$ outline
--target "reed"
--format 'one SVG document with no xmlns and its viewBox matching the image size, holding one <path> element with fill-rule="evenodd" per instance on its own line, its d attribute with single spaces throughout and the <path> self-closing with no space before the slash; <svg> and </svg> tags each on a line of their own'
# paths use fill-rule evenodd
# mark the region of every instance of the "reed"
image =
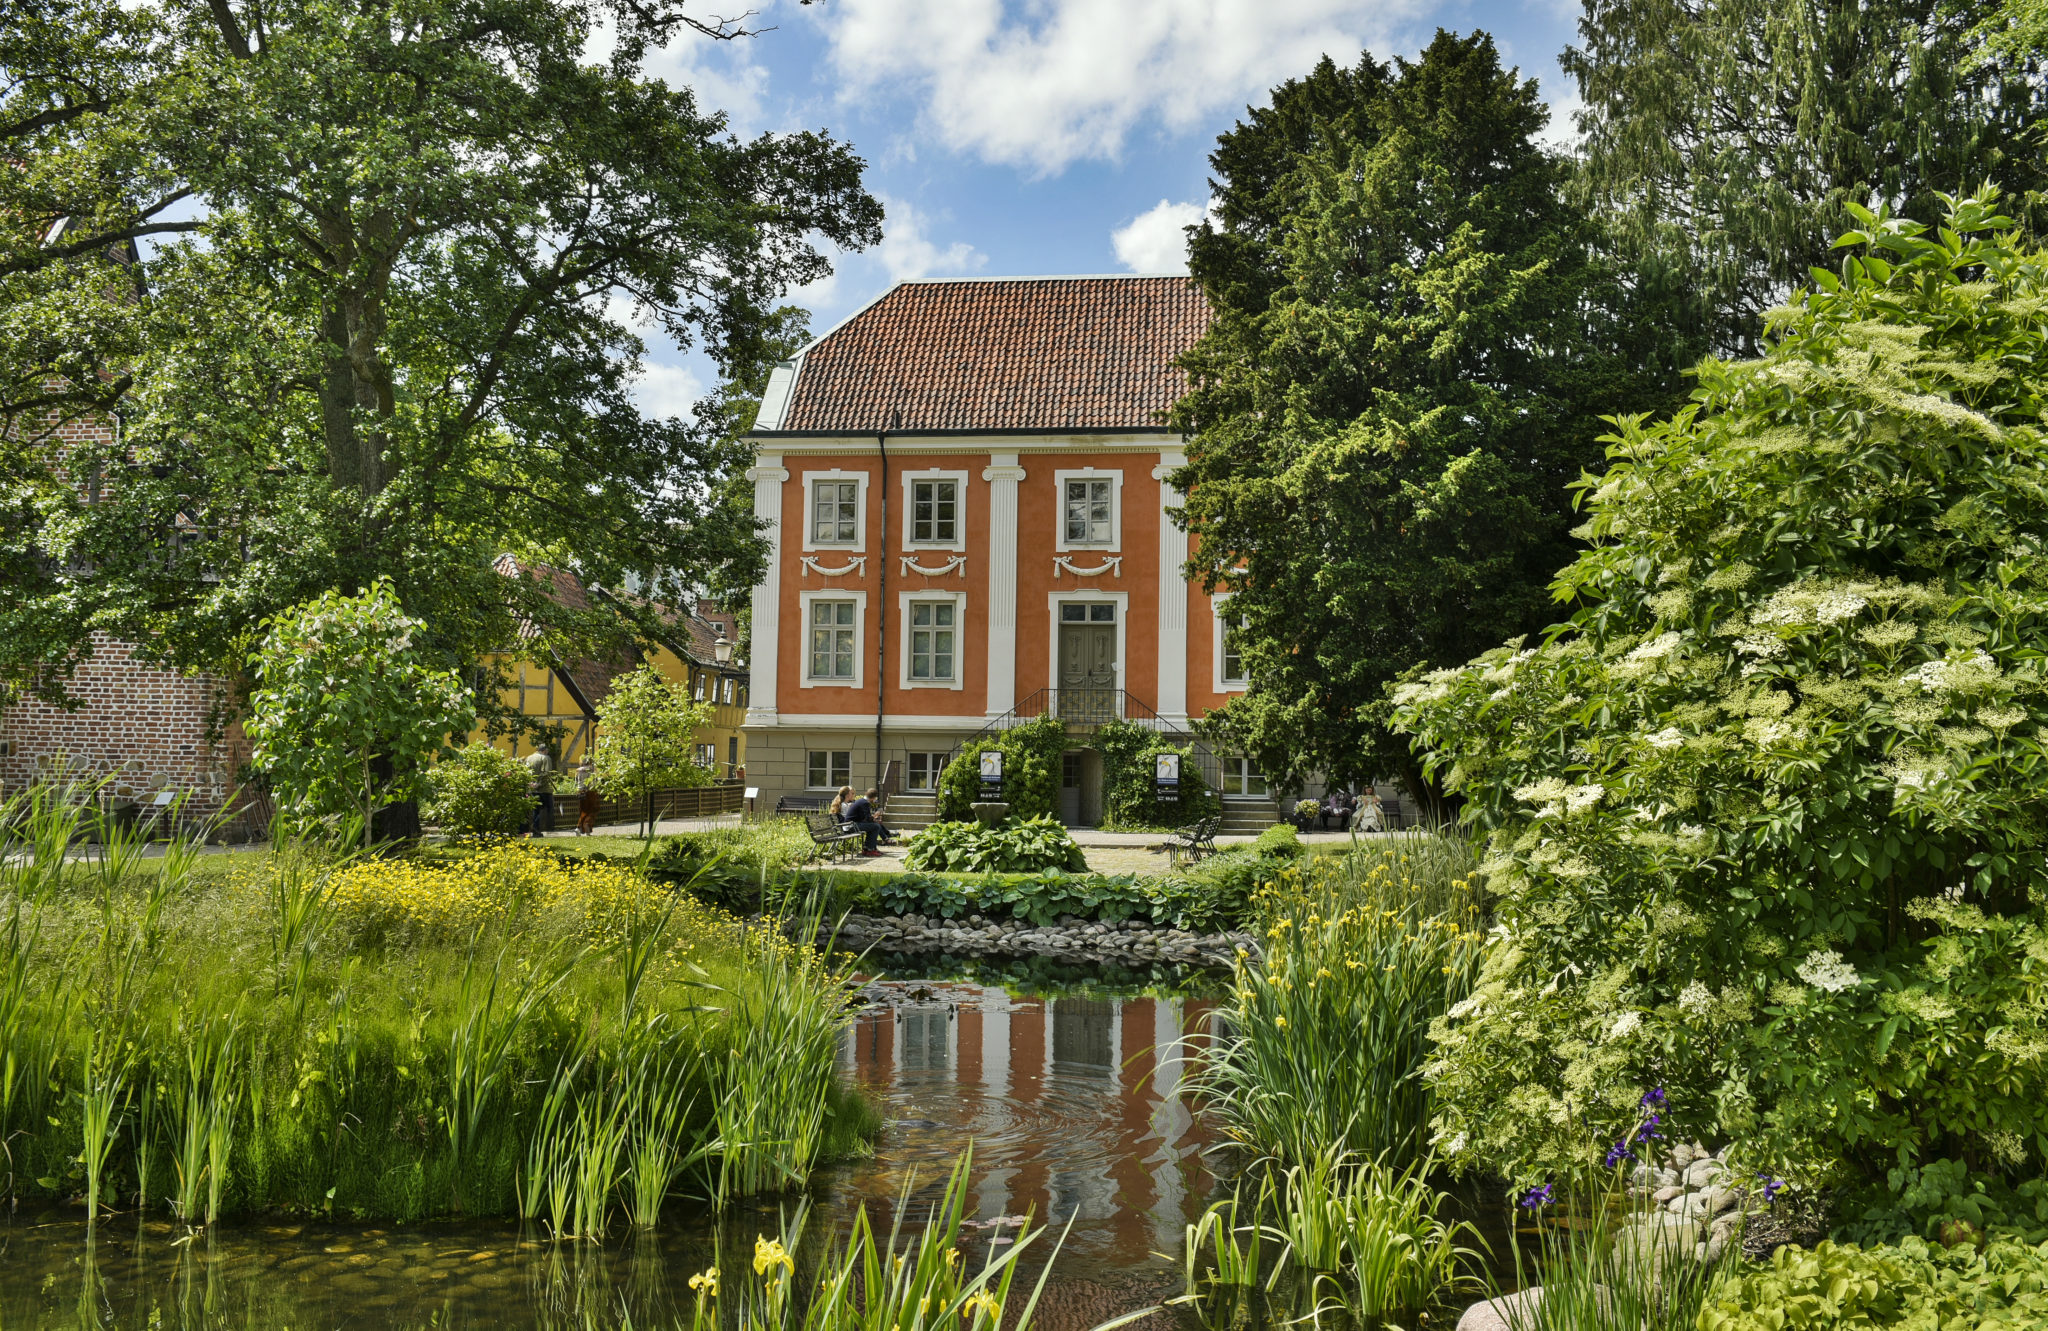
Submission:
<svg viewBox="0 0 2048 1331">
<path fill-rule="evenodd" d="M 1239 966 L 1228 1015 L 1237 1037 L 1209 1055 L 1201 1078 L 1232 1137 L 1258 1155 L 1269 1155 L 1285 1165 L 1310 1165 L 1329 1156 L 1357 1155 L 1405 1168 L 1423 1158 L 1431 1101 L 1419 1072 L 1428 1055 L 1428 1024 L 1468 989 L 1477 971 L 1482 918 L 1464 844 L 1430 833 L 1342 857 L 1317 857 L 1284 871 L 1255 898 L 1265 926 L 1264 958 Z M 1447 877 L 1462 865 L 1466 877 Z"/>
<path fill-rule="evenodd" d="M 1622 1211 L 1608 1197 L 1560 1209 L 1577 1218 L 1541 1224 L 1533 1252 L 1524 1252 L 1518 1235 L 1515 1257 L 1518 1284 L 1525 1289 L 1541 1285 L 1542 1297 L 1535 1300 L 1505 1299 L 1497 1302 L 1511 1331 L 1638 1331 L 1645 1327 L 1694 1327 L 1720 1275 L 1718 1268 L 1695 1259 L 1691 1227 L 1673 1228 L 1652 1222 L 1616 1222 Z"/>
<path fill-rule="evenodd" d="M 1017 1331 L 1028 1331 L 1059 1244 L 1026 1298 L 1014 1285 L 1020 1255 L 1045 1232 L 1026 1223 L 998 1254 L 993 1244 L 976 1270 L 959 1246 L 971 1168 L 971 1148 L 954 1162 L 942 1197 L 927 1210 L 922 1228 L 905 1233 L 915 1179 L 907 1179 L 886 1234 L 876 1231 L 864 1208 L 857 1213 L 846 1240 L 830 1248 L 801 1279 L 796 1272 L 806 1250 L 807 1205 L 800 1202 L 775 1239 L 757 1238 L 749 1264 L 732 1270 L 723 1260 L 690 1281 L 697 1296 L 691 1331 Z"/>
<path fill-rule="evenodd" d="M 658 1222 L 667 1199 L 686 1185 L 731 1196 L 800 1184 L 826 1151 L 850 1148 L 874 1112 L 834 1075 L 843 1011 L 840 973 L 772 931 L 747 927 L 621 865 L 562 862 L 544 847 L 513 843 L 413 857 L 362 858 L 313 840 L 205 857 L 187 836 L 144 858 L 139 840 L 117 830 L 103 862 L 67 855 L 88 825 L 84 795 L 37 788 L 0 803 L 0 1202 L 87 1198 L 99 1211 L 130 1197 L 199 1226 L 233 1213 L 271 1209 L 369 1219 L 521 1213 L 562 1234 Z"/>
</svg>

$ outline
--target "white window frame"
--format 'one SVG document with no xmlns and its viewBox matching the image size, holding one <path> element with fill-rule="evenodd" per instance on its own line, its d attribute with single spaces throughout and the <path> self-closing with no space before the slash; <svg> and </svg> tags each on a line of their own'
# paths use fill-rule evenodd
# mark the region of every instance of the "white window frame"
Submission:
<svg viewBox="0 0 2048 1331">
<path fill-rule="evenodd" d="M 1250 762 L 1248 755 L 1241 753 L 1227 753 L 1220 756 L 1221 773 L 1218 792 L 1220 798 L 1231 800 L 1261 800 L 1270 801 L 1272 797 L 1272 785 L 1270 779 L 1262 772 L 1257 772 L 1267 791 L 1259 794 L 1241 793 L 1229 793 L 1226 789 L 1232 764 L 1242 764 L 1241 774 L 1247 775 L 1257 770 Z"/>
<path fill-rule="evenodd" d="M 1060 606 L 1069 603 L 1113 603 L 1117 606 L 1116 625 L 1117 658 L 1115 688 L 1122 690 L 1127 689 L 1129 616 L 1129 592 L 1062 591 L 1049 594 L 1049 634 L 1047 679 L 1049 688 L 1057 690 L 1059 675 L 1058 657 L 1060 630 Z"/>
<path fill-rule="evenodd" d="M 866 546 L 869 473 L 865 471 L 850 471 L 836 468 L 829 471 L 803 473 L 802 524 L 804 551 L 840 551 L 864 553 Z M 823 482 L 843 482 L 853 481 L 857 485 L 855 522 L 856 534 L 852 542 L 820 541 L 815 538 L 815 484 Z"/>
<path fill-rule="evenodd" d="M 862 688 L 865 671 L 865 617 L 867 594 L 864 590 L 842 590 L 830 588 L 802 590 L 799 596 L 802 633 L 797 645 L 802 654 L 801 659 L 800 686 L 804 688 Z M 854 629 L 854 673 L 850 679 L 828 678 L 814 678 L 810 673 L 810 634 L 812 623 L 812 603 L 819 601 L 851 601 L 855 603 Z"/>
<path fill-rule="evenodd" d="M 903 475 L 902 508 L 903 520 L 902 543 L 905 550 L 943 550 L 955 553 L 965 553 L 966 547 L 969 472 L 962 470 L 931 469 L 907 472 Z M 947 541 L 919 541 L 914 538 L 915 522 L 915 482 L 950 481 L 956 484 L 955 538 Z"/>
<path fill-rule="evenodd" d="M 1121 552 L 1121 528 L 1123 471 L 1092 468 L 1054 471 L 1056 551 L 1062 553 L 1072 551 L 1103 551 L 1112 553 Z M 1106 543 L 1071 542 L 1067 539 L 1066 516 L 1066 490 L 1068 481 L 1110 481 L 1111 487 L 1110 540 Z"/>
<path fill-rule="evenodd" d="M 965 664 L 967 596 L 965 592 L 900 591 L 898 604 L 899 636 L 899 687 L 906 689 L 947 689 L 959 691 L 964 689 L 966 673 Z M 914 680 L 910 674 L 911 640 L 912 629 L 910 607 L 913 602 L 950 602 L 954 608 L 954 628 L 953 677 L 949 680 Z"/>
<path fill-rule="evenodd" d="M 922 750 L 906 752 L 905 790 L 917 793 L 933 793 L 937 791 L 949 754 L 948 750 Z M 929 784 L 922 786 L 911 785 L 913 767 L 909 760 L 922 756 L 930 766 L 926 778 Z"/>
<path fill-rule="evenodd" d="M 851 748 L 847 750 L 836 750 L 829 748 L 821 750 L 806 750 L 806 789 L 836 791 L 843 785 L 850 785 L 853 766 L 853 752 Z M 826 773 L 828 785 L 810 785 L 810 769 L 809 758 L 814 753 L 823 753 L 827 755 Z M 846 780 L 835 783 L 830 783 L 832 772 L 831 754 L 846 753 L 848 761 L 845 771 Z"/>
<path fill-rule="evenodd" d="M 1228 596 L 1219 596 L 1212 601 L 1212 616 L 1214 627 L 1212 658 L 1212 682 L 1214 691 L 1219 694 L 1247 692 L 1249 687 L 1248 679 L 1229 680 L 1224 676 L 1225 634 L 1229 626 Z"/>
</svg>

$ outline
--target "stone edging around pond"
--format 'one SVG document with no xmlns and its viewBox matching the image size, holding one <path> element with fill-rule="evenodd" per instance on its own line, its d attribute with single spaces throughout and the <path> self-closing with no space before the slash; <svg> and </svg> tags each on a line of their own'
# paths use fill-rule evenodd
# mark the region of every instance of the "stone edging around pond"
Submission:
<svg viewBox="0 0 2048 1331">
<path fill-rule="evenodd" d="M 1241 932 L 1201 934 L 1134 921 L 1119 923 L 1085 921 L 1069 916 L 1050 926 L 1036 926 L 1017 920 L 995 920 L 975 914 L 953 921 L 920 915 L 881 916 L 849 914 L 839 926 L 838 945 L 855 951 L 870 947 L 885 951 L 970 953 L 987 955 L 1042 956 L 1058 961 L 1185 965 L 1224 969 L 1232 968 L 1240 948 L 1255 958 L 1260 952 L 1252 934 Z"/>
</svg>

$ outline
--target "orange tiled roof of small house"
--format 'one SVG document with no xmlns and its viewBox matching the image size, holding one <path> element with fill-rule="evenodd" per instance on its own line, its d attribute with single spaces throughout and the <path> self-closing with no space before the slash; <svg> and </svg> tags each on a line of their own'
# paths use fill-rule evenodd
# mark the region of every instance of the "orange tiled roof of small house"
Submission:
<svg viewBox="0 0 2048 1331">
<path fill-rule="evenodd" d="M 799 434 L 892 431 L 1163 431 L 1163 414 L 1185 390 L 1186 378 L 1172 363 L 1206 331 L 1210 313 L 1201 293 L 1186 277 L 1107 277 L 981 279 L 903 282 L 804 350 L 781 385 L 771 385 L 757 433 Z"/>
</svg>

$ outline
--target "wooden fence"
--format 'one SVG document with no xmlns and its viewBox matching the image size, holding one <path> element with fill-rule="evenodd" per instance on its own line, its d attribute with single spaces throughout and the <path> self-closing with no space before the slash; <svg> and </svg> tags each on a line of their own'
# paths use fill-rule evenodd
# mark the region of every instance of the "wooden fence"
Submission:
<svg viewBox="0 0 2048 1331">
<path fill-rule="evenodd" d="M 600 825 L 645 822 L 651 810 L 655 820 L 699 818 L 742 812 L 744 804 L 744 784 L 736 781 L 719 781 L 707 786 L 688 788 L 660 789 L 615 799 L 609 797 L 602 799 L 594 821 Z M 577 796 L 572 792 L 557 794 L 556 829 L 574 827 L 577 815 Z"/>
</svg>

